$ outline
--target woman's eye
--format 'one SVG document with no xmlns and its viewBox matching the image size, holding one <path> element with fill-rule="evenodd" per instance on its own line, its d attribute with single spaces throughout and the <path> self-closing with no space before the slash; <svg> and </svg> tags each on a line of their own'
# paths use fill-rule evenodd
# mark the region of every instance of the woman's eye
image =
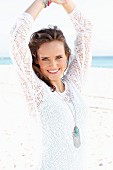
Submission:
<svg viewBox="0 0 113 170">
<path fill-rule="evenodd" d="M 59 59 L 64 58 L 62 56 L 58 56 L 55 58 Z"/>
<path fill-rule="evenodd" d="M 42 61 L 48 61 L 48 58 L 43 58 Z"/>
</svg>

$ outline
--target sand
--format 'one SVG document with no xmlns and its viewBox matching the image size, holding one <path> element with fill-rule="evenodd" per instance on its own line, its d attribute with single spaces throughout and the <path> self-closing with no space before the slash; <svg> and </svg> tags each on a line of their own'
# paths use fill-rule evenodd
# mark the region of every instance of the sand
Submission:
<svg viewBox="0 0 113 170">
<path fill-rule="evenodd" d="M 89 143 L 88 148 L 89 146 L 88 152 L 89 150 L 88 165 L 88 169 L 103 170 L 113 170 L 113 69 L 92 68 L 89 73 L 89 76 L 86 85 L 85 94 L 85 98 L 88 105 L 89 112 L 88 113 L 90 128 L 88 131 L 90 137 L 89 139 Z"/>
<path fill-rule="evenodd" d="M 89 127 L 87 133 L 89 134 L 87 154 L 87 163 L 86 170 L 113 170 L 113 69 L 95 68 L 91 68 L 89 72 L 87 82 L 86 80 L 84 91 L 84 98 L 88 107 L 88 117 Z M 5 160 L 4 146 L 8 147 L 7 143 L 10 139 L 11 131 L 16 124 L 16 120 L 17 118 L 21 121 L 21 125 L 25 122 L 26 116 L 27 111 L 24 102 L 25 99 L 23 95 L 15 73 L 12 65 L 5 66 L 1 65 L 0 68 L 0 138 L 3 140 L 0 140 L 0 170 L 5 169 L 10 170 L 6 166 L 8 160 Z M 15 122 L 14 126 L 12 126 L 12 122 Z M 2 161 L 1 161 L 4 157 L 4 165 Z M 22 114 L 25 113 L 25 116 Z M 14 166 L 13 168 L 11 170 L 13 170 Z"/>
</svg>

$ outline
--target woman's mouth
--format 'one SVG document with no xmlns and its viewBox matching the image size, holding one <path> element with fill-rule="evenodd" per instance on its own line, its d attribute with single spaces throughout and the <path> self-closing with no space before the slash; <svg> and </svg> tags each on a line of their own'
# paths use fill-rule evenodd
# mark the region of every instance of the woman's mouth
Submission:
<svg viewBox="0 0 113 170">
<path fill-rule="evenodd" d="M 54 74 L 59 73 L 57 72 L 61 69 L 57 69 L 55 70 L 47 70 L 50 74 Z"/>
</svg>

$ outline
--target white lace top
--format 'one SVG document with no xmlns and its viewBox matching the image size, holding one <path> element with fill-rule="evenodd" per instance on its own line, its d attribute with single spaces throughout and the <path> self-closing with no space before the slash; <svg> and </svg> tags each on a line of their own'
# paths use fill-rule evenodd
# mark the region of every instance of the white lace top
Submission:
<svg viewBox="0 0 113 170">
<path fill-rule="evenodd" d="M 34 21 L 32 17 L 28 13 L 24 13 L 18 20 L 14 26 L 11 32 L 11 58 L 19 76 L 22 87 L 24 91 L 29 108 L 30 115 L 40 119 L 41 139 L 40 147 L 37 145 L 40 143 L 32 143 L 28 150 L 24 149 L 23 148 L 24 160 L 21 154 L 19 155 L 21 162 L 21 168 L 19 169 L 19 163 L 16 167 L 17 169 L 27 170 L 65 170 L 83 170 L 82 163 L 83 150 L 84 146 L 85 124 L 85 117 L 86 113 L 85 110 L 85 106 L 81 96 L 81 89 L 85 74 L 90 64 L 91 52 L 91 29 L 92 27 L 90 22 L 84 18 L 81 13 L 78 9 L 74 9 L 74 10 L 69 16 L 73 24 L 76 31 L 77 35 L 75 42 L 75 52 L 74 57 L 70 65 L 66 74 L 63 79 L 65 86 L 65 90 L 63 93 L 51 92 L 51 88 L 42 81 L 36 76 L 32 69 L 32 57 L 30 51 L 28 47 L 28 35 Z M 76 115 L 77 124 L 80 130 L 81 142 L 81 148 L 75 148 L 73 144 L 72 133 L 75 124 L 74 119 Z M 40 152 L 36 149 L 35 151 L 36 146 L 40 148 Z M 38 133 L 36 133 L 37 138 L 40 137 Z M 25 158 L 30 157 L 29 161 Z"/>
</svg>

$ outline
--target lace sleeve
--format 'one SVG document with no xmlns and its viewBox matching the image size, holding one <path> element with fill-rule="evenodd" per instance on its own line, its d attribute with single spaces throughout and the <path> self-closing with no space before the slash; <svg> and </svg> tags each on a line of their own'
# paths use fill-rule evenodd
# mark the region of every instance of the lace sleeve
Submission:
<svg viewBox="0 0 113 170">
<path fill-rule="evenodd" d="M 84 17 L 79 10 L 75 8 L 71 14 L 69 14 L 71 20 L 74 26 L 74 28 L 76 32 L 76 39 L 74 43 L 74 50 L 75 54 L 70 64 L 67 72 L 66 77 L 68 80 L 72 80 L 78 89 L 81 90 L 82 86 L 82 83 L 84 79 L 89 66 L 91 62 L 91 40 L 92 26 L 90 22 L 84 18 Z"/>
<path fill-rule="evenodd" d="M 42 85 L 42 81 L 39 79 L 37 77 L 34 72 L 32 68 L 32 59 L 30 51 L 28 45 L 28 35 L 32 26 L 33 20 L 33 18 L 27 13 L 23 13 L 18 20 L 12 29 L 10 33 L 10 55 L 14 66 L 19 76 L 22 87 L 24 91 L 25 95 L 30 111 L 31 112 L 34 106 L 32 105 L 34 104 L 33 101 L 36 100 L 37 102 L 37 107 L 40 103 L 42 98 L 42 90 L 41 92 Z M 36 91 L 39 94 L 37 95 L 36 95 Z M 35 99 L 36 97 L 37 96 L 38 96 L 37 99 Z"/>
</svg>

